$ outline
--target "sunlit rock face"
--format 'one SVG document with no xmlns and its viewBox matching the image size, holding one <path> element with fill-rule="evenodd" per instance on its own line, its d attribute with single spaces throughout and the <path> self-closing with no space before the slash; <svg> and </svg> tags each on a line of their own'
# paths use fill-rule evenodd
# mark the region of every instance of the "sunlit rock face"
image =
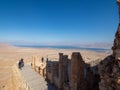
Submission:
<svg viewBox="0 0 120 90">
<path fill-rule="evenodd" d="M 115 36 L 114 44 L 112 48 L 113 52 L 113 53 L 112 55 L 107 57 L 102 61 L 98 67 L 99 68 L 99 72 L 101 81 L 99 84 L 99 86 L 100 90 L 120 90 L 120 26 L 119 26 Z"/>
<path fill-rule="evenodd" d="M 112 46 L 113 53 L 113 57 L 116 57 L 114 58 L 119 60 L 120 58 L 120 25 L 119 23 L 118 29 L 115 36 L 114 43 L 113 48 Z"/>
<path fill-rule="evenodd" d="M 120 2 L 120 0 L 117 0 L 118 5 Z"/>
<path fill-rule="evenodd" d="M 98 67 L 99 69 L 99 73 L 101 81 L 99 84 L 99 89 L 102 90 L 120 90 L 120 25 L 119 23 L 118 29 L 115 36 L 113 47 L 112 46 L 113 53 L 112 55 L 107 57 L 100 63 Z M 119 9 L 119 14 L 120 12 L 120 0 L 117 0 L 117 2 Z"/>
</svg>

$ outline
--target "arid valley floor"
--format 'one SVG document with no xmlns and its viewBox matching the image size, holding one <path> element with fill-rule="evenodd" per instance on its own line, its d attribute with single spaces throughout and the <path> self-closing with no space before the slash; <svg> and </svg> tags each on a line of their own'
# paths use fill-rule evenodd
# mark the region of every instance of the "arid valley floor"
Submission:
<svg viewBox="0 0 120 90">
<path fill-rule="evenodd" d="M 89 62 L 93 60 L 102 60 L 111 53 L 105 53 L 92 51 L 82 50 L 78 50 L 62 49 L 57 49 L 43 48 L 37 49 L 39 48 L 29 48 L 17 47 L 5 44 L 0 44 L 0 87 L 2 88 L 3 86 L 8 84 L 9 82 L 10 79 L 11 81 L 12 73 L 12 69 L 11 69 L 14 64 L 22 58 L 23 58 L 25 63 L 31 63 L 32 61 L 32 56 L 38 56 L 46 58 L 47 57 L 52 58 L 56 58 L 54 57 L 58 58 L 58 53 L 63 53 L 70 56 L 69 57 L 70 59 L 72 52 L 80 52 L 82 56 L 86 62 Z M 10 88 L 13 88 L 14 87 L 11 82 Z"/>
</svg>

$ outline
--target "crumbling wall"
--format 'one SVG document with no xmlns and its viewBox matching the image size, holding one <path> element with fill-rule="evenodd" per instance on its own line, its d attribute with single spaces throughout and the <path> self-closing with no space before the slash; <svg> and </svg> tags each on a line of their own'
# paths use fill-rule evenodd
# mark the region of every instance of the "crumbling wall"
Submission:
<svg viewBox="0 0 120 90">
<path fill-rule="evenodd" d="M 90 67 L 90 64 L 88 69 L 88 64 L 85 63 L 80 53 L 78 52 L 73 52 L 71 58 L 72 59 L 68 59 L 68 56 L 67 55 L 63 55 L 63 53 L 59 53 L 59 61 L 49 61 L 48 59 L 46 66 L 46 79 L 50 81 L 50 83 L 51 83 L 58 87 L 59 90 L 100 90 L 98 89 L 98 85 L 99 79 L 98 81 L 99 76 L 94 72 L 92 71 L 92 67 Z"/>
<path fill-rule="evenodd" d="M 46 60 L 43 59 L 45 58 L 38 56 L 34 56 L 32 57 L 32 61 L 31 65 L 34 70 L 41 75 L 41 76 L 46 77 Z"/>
</svg>

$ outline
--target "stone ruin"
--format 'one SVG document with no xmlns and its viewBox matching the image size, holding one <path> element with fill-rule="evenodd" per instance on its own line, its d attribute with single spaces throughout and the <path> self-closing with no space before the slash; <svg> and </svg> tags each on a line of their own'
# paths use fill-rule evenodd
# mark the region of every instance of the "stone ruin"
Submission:
<svg viewBox="0 0 120 90">
<path fill-rule="evenodd" d="M 101 81 L 99 84 L 99 89 L 102 90 L 120 90 L 120 21 L 119 23 L 118 30 L 117 30 L 114 41 L 114 44 L 112 48 L 113 52 L 113 54 L 107 57 L 101 62 L 100 61 L 99 69 L 99 73 Z M 120 0 L 117 0 L 117 3 L 119 7 L 119 17 L 120 15 Z"/>
<path fill-rule="evenodd" d="M 67 55 L 63 55 L 63 53 L 59 53 L 59 61 L 51 61 L 47 59 L 48 60 L 44 60 L 44 62 L 40 62 L 36 65 L 36 61 L 37 57 L 35 58 L 34 56 L 33 61 L 32 67 L 36 70 L 35 71 L 39 73 L 44 77 L 45 77 L 46 81 L 47 81 L 54 85 L 59 89 L 57 90 L 99 90 L 98 87 L 99 77 L 98 73 L 94 72 L 94 71 L 90 65 L 85 63 L 80 53 L 78 52 L 74 52 L 74 54 L 73 52 L 70 60 Z M 42 67 L 45 65 L 45 66 L 43 69 Z M 40 59 L 38 60 L 40 61 Z M 39 68 L 41 69 L 38 69 Z"/>
<path fill-rule="evenodd" d="M 42 57 L 41 60 L 39 56 L 34 56 L 32 57 L 32 61 L 31 65 L 33 69 L 41 75 L 41 76 L 46 77 L 46 63 Z"/>
<path fill-rule="evenodd" d="M 89 64 L 85 63 L 80 53 L 78 52 L 76 52 L 72 53 L 71 60 L 70 58 L 69 60 L 67 55 L 63 55 L 63 53 L 60 53 L 59 56 L 59 61 L 49 61 L 47 58 L 47 60 L 43 62 L 39 62 L 39 64 L 40 65 L 35 65 L 38 64 L 35 60 L 36 60 L 37 57 L 33 57 L 33 61 L 32 66 L 34 70 L 42 75 L 48 81 L 52 84 L 58 87 L 58 90 L 120 90 L 120 19 L 119 22 L 118 29 L 115 36 L 114 43 L 112 48 L 113 54 L 107 57 L 96 66 L 90 66 Z M 117 2 L 119 9 L 119 20 L 120 18 L 120 0 L 117 0 Z M 96 67 L 98 67 L 98 71 L 97 69 Z"/>
</svg>

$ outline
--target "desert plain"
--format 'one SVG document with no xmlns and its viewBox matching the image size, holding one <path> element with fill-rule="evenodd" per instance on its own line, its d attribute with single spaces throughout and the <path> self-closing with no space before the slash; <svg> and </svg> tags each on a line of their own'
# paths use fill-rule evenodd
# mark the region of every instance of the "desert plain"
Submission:
<svg viewBox="0 0 120 90">
<path fill-rule="evenodd" d="M 85 61 L 85 62 L 89 62 L 97 60 L 102 60 L 107 56 L 112 53 L 108 52 L 110 53 L 106 52 L 108 53 L 104 52 L 99 52 L 87 50 L 83 50 L 69 49 L 61 49 L 45 48 L 34 48 L 18 47 L 6 44 L 0 44 L 0 87 L 4 85 L 2 84 L 8 83 L 8 81 L 12 76 L 12 66 L 18 61 L 22 58 L 24 59 L 25 64 L 33 62 L 32 61 L 32 56 L 37 56 L 50 59 L 58 58 L 58 54 L 61 53 L 63 53 L 69 56 L 70 59 L 71 57 L 72 52 L 80 52 L 82 56 Z"/>
</svg>

